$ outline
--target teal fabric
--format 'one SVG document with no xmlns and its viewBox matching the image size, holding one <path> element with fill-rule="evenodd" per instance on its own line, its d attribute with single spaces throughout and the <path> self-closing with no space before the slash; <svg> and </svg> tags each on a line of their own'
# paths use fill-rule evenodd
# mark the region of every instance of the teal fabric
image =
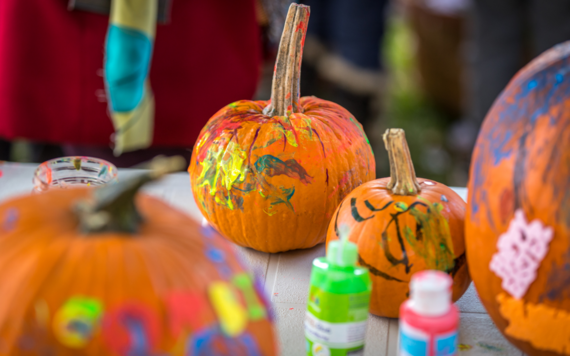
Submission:
<svg viewBox="0 0 570 356">
<path fill-rule="evenodd" d="M 111 107 L 114 112 L 128 112 L 136 108 L 143 98 L 144 92 L 145 81 L 148 75 L 153 43 L 150 38 L 140 31 L 114 25 L 111 25 L 108 31 L 106 43 L 105 77 L 111 102 Z"/>
</svg>

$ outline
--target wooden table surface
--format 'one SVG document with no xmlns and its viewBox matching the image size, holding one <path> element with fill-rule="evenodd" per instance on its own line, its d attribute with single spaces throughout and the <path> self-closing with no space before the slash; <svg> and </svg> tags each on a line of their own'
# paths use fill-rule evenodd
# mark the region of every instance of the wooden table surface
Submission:
<svg viewBox="0 0 570 356">
<path fill-rule="evenodd" d="M 303 324 L 309 285 L 309 280 L 312 260 L 325 254 L 324 243 L 311 249 L 275 254 L 264 253 L 235 246 L 239 253 L 243 255 L 253 271 L 264 283 L 266 291 L 271 298 L 277 319 L 277 324 L 282 356 L 305 356 L 305 346 Z M 496 328 L 480 302 L 472 284 L 457 304 L 461 312 L 461 322 L 459 340 L 461 350 L 459 356 L 486 355 L 513 355 L 520 356 L 524 354 L 508 343 Z M 175 207 L 184 211 L 198 219 L 203 219 L 193 198 L 187 173 L 175 173 L 167 176 L 160 181 L 149 185 L 145 189 L 148 193 L 163 199 Z M 378 317 L 370 315 L 368 325 L 365 356 L 395 356 L 398 330 L 398 320 Z M 32 188 L 32 177 L 36 164 L 0 163 L 0 203 L 14 196 L 31 193 Z M 119 179 L 124 178 L 137 171 L 122 168 L 119 172 Z M 466 188 L 452 188 L 466 200 Z"/>
</svg>

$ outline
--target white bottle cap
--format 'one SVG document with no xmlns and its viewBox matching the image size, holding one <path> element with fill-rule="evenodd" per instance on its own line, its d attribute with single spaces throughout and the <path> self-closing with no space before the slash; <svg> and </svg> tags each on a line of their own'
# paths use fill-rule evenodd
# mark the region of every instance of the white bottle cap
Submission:
<svg viewBox="0 0 570 356">
<path fill-rule="evenodd" d="M 410 298 L 409 307 L 416 313 L 423 316 L 434 317 L 443 315 L 447 313 L 451 307 L 452 287 L 453 282 L 450 276 L 440 271 L 427 270 L 414 274 L 410 283 Z"/>
</svg>

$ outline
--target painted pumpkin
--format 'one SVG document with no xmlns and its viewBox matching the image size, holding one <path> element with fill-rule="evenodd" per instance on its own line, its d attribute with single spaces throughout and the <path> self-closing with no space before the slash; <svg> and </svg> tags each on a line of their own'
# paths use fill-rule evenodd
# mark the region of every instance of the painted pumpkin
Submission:
<svg viewBox="0 0 570 356">
<path fill-rule="evenodd" d="M 327 227 L 334 211 L 344 196 L 357 186 L 375 177 L 375 163 L 372 151 L 361 126 L 350 113 L 337 104 L 313 97 L 300 98 L 299 87 L 300 64 L 309 11 L 307 6 L 292 4 L 289 11 L 277 58 L 270 101 L 238 101 L 223 108 L 211 118 L 202 131 L 195 145 L 189 171 L 194 197 L 203 215 L 222 235 L 239 245 L 266 252 L 278 252 L 296 249 L 309 248 L 325 241 Z"/>
<path fill-rule="evenodd" d="M 570 41 L 544 53 L 519 72 L 497 99 L 485 119 L 474 150 L 470 175 L 466 236 L 469 265 L 480 299 L 495 323 L 507 339 L 528 355 L 570 355 L 570 73 Z"/>
<path fill-rule="evenodd" d="M 232 246 L 210 228 L 203 228 L 195 221 L 159 200 L 148 195 L 138 195 L 134 205 L 133 198 L 137 190 L 149 176 L 145 175 L 97 190 L 85 189 L 56 190 L 15 199 L 0 205 L 0 346 L 0 355 L 141 355 L 248 355 L 276 355 L 274 330 L 268 317 L 269 308 L 261 290 L 239 261 Z"/>
<path fill-rule="evenodd" d="M 402 129 L 388 129 L 384 135 L 384 139 L 390 162 L 391 177 L 374 180 L 363 184 L 347 195 L 337 210 L 328 228 L 327 243 L 339 238 L 339 226 L 346 225 L 350 231 L 349 240 L 357 244 L 359 253 L 359 264 L 369 268 L 373 284 L 370 306 L 370 312 L 378 316 L 391 317 L 398 317 L 400 305 L 409 297 L 409 283 L 414 273 L 427 269 L 444 271 L 453 277 L 453 301 L 459 300 L 471 282 L 466 263 L 464 239 L 464 226 L 465 202 L 451 189 L 440 183 L 416 177 L 404 133 Z"/>
</svg>

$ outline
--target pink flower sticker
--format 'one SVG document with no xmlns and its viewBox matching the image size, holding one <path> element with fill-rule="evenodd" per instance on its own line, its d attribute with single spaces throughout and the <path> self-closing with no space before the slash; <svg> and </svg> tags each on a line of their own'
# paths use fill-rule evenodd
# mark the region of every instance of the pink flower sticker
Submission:
<svg viewBox="0 0 570 356">
<path fill-rule="evenodd" d="M 524 213 L 521 209 L 518 209 L 510 223 L 508 231 L 502 234 L 499 238 L 497 244 L 498 252 L 494 254 L 490 264 L 490 269 L 498 276 L 502 279 L 502 288 L 516 298 L 519 299 L 523 297 L 536 277 L 536 272 L 542 260 L 548 252 L 548 246 L 553 236 L 553 229 L 550 227 L 546 227 L 538 220 L 527 223 Z"/>
</svg>

